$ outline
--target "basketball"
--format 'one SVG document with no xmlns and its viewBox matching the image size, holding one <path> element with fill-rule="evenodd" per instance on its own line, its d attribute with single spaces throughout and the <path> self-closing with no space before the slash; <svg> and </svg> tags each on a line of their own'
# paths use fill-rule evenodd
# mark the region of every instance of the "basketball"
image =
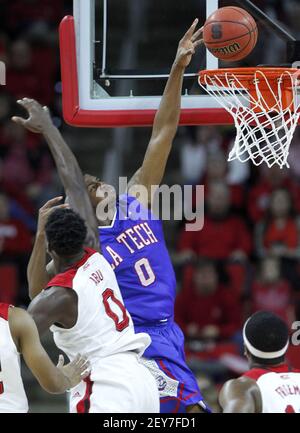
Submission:
<svg viewBox="0 0 300 433">
<path fill-rule="evenodd" d="M 203 36 L 204 42 L 208 50 L 216 57 L 222 60 L 237 61 L 242 59 L 250 54 L 256 45 L 258 36 L 258 31 L 256 23 L 252 16 L 242 8 L 229 6 L 221 8 L 211 14 L 205 23 L 203 31 Z"/>
</svg>

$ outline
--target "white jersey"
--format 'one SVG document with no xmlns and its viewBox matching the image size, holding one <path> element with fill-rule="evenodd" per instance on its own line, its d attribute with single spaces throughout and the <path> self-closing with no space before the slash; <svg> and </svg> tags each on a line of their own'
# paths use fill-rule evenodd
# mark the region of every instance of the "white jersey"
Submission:
<svg viewBox="0 0 300 433">
<path fill-rule="evenodd" d="M 8 319 L 9 305 L 0 303 L 0 413 L 24 413 L 28 412 L 28 403 L 21 376 L 20 363 L 20 357 L 11 334 Z"/>
<path fill-rule="evenodd" d="M 148 370 L 140 363 L 139 359 L 151 342 L 149 335 L 145 333 L 136 334 L 130 315 L 124 306 L 120 290 L 114 273 L 111 267 L 104 257 L 94 250 L 86 249 L 86 254 L 80 262 L 65 272 L 56 276 L 49 282 L 48 287 L 56 286 L 70 288 L 76 292 L 78 299 L 78 317 L 75 326 L 70 329 L 66 329 L 56 326 L 51 327 L 56 345 L 67 354 L 71 361 L 79 353 L 85 355 L 91 363 L 91 376 L 72 390 L 70 401 L 70 412 L 146 412 L 159 412 L 159 401 L 158 392 L 155 381 Z"/>
<path fill-rule="evenodd" d="M 55 286 L 71 288 L 76 292 L 78 299 L 78 316 L 76 325 L 70 329 L 66 329 L 56 326 L 51 327 L 56 345 L 67 354 L 72 361 L 78 353 L 86 355 L 91 362 L 111 355 L 128 351 L 134 351 L 141 355 L 149 345 L 151 340 L 148 334 L 143 333 L 135 334 L 132 320 L 124 305 L 120 290 L 114 273 L 110 265 L 103 256 L 91 249 L 86 249 L 86 254 L 82 260 L 63 274 L 59 274 L 49 282 L 48 287 Z"/>
<path fill-rule="evenodd" d="M 247 372 L 245 376 L 249 377 L 255 380 L 260 390 L 262 399 L 262 413 L 300 413 L 300 372 L 290 370 L 286 364 L 278 367 L 266 369 L 254 369 Z"/>
</svg>

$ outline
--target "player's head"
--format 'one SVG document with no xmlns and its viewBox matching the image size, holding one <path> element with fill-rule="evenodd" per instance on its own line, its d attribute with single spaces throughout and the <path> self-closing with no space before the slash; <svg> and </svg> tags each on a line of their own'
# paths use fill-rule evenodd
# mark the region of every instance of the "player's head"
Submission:
<svg viewBox="0 0 300 433">
<path fill-rule="evenodd" d="M 48 218 L 45 229 L 48 245 L 48 251 L 53 258 L 67 259 L 71 259 L 79 254 L 83 249 L 87 233 L 87 229 L 85 223 L 81 217 L 71 209 L 56 209 Z"/>
<path fill-rule="evenodd" d="M 251 365 L 255 364 L 264 365 L 276 365 L 284 362 L 285 354 L 288 348 L 289 342 L 289 332 L 286 323 L 280 318 L 271 312 L 259 311 L 251 316 L 246 322 L 243 329 L 243 336 L 245 349 L 245 353 Z"/>
<path fill-rule="evenodd" d="M 85 174 L 84 179 L 92 204 L 95 209 L 100 202 L 114 191 L 113 187 L 103 182 L 95 176 L 89 174 Z"/>
</svg>

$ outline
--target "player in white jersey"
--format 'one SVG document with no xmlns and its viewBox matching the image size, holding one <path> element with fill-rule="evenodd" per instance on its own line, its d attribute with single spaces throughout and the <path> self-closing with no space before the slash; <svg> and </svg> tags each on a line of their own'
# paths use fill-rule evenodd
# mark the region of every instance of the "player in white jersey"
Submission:
<svg viewBox="0 0 300 433">
<path fill-rule="evenodd" d="M 63 367 L 63 357 L 56 368 L 41 345 L 37 329 L 35 323 L 27 312 L 21 309 L 6 304 L 0 303 L 0 413 L 24 413 L 28 412 L 28 404 L 22 380 L 20 368 L 20 354 L 22 354 L 28 367 L 44 389 L 50 393 L 63 393 L 68 389 L 78 384 L 82 379 L 86 378 L 88 374 L 87 370 L 89 366 L 86 359 L 76 355 L 73 362 Z"/>
<path fill-rule="evenodd" d="M 140 357 L 151 342 L 149 335 L 144 333 L 135 334 L 132 319 L 124 306 L 121 294 L 113 271 L 109 264 L 99 252 L 84 246 L 87 233 L 87 228 L 80 216 L 70 209 L 55 209 L 48 218 L 45 228 L 48 250 L 53 260 L 56 273 L 46 287 L 31 303 L 28 310 L 33 317 L 41 334 L 50 327 L 56 344 L 72 360 L 78 351 L 86 355 L 91 364 L 91 375 L 71 391 L 70 411 L 80 413 L 85 412 L 121 412 L 125 413 L 136 412 L 159 412 L 159 396 L 155 380 L 149 371 L 140 361 Z"/>
<path fill-rule="evenodd" d="M 300 371 L 290 368 L 285 362 L 285 354 L 289 345 L 289 333 L 287 325 L 278 317 L 272 313 L 260 311 L 256 313 L 248 319 L 244 326 L 243 333 L 245 350 L 245 354 L 249 360 L 250 370 L 241 377 L 227 382 L 223 387 L 220 393 L 219 399 L 223 412 L 232 413 L 300 413 Z"/>
</svg>

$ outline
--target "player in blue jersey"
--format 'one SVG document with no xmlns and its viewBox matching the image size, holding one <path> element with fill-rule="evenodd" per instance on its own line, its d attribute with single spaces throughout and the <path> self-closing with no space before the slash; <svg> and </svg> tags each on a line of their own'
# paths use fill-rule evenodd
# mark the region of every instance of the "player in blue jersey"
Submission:
<svg viewBox="0 0 300 433">
<path fill-rule="evenodd" d="M 195 31 L 199 20 L 195 20 L 180 42 L 175 60 L 158 110 L 156 114 L 151 137 L 143 163 L 129 183 L 129 190 L 134 192 L 134 187 L 143 186 L 150 194 L 140 195 L 134 193 L 121 195 L 116 202 L 111 200 L 113 215 L 103 220 L 96 211 L 109 188 L 97 178 L 87 175 L 85 181 L 91 202 L 98 218 L 102 252 L 114 270 L 127 308 L 131 314 L 137 332 L 147 332 L 151 337 L 152 343 L 145 353 L 147 366 L 156 378 L 161 395 L 161 412 L 208 411 L 200 392 L 195 378 L 185 362 L 183 333 L 174 321 L 174 309 L 176 282 L 173 267 L 165 243 L 161 221 L 154 218 L 149 209 L 153 197 L 151 187 L 161 183 L 172 144 L 179 122 L 181 95 L 184 71 L 189 64 L 197 46 L 201 44 L 202 29 Z M 42 133 L 47 141 L 54 158 L 71 207 L 75 208 L 86 220 L 96 217 L 86 210 L 86 194 L 80 169 L 74 156 L 53 124 L 46 107 L 41 107 L 35 100 L 23 99 L 20 103 L 29 113 L 29 119 L 13 118 L 13 120 L 34 132 Z M 36 296 L 43 287 L 49 277 L 45 274 L 44 243 L 37 237 L 28 269 L 29 288 L 31 297 Z"/>
</svg>

